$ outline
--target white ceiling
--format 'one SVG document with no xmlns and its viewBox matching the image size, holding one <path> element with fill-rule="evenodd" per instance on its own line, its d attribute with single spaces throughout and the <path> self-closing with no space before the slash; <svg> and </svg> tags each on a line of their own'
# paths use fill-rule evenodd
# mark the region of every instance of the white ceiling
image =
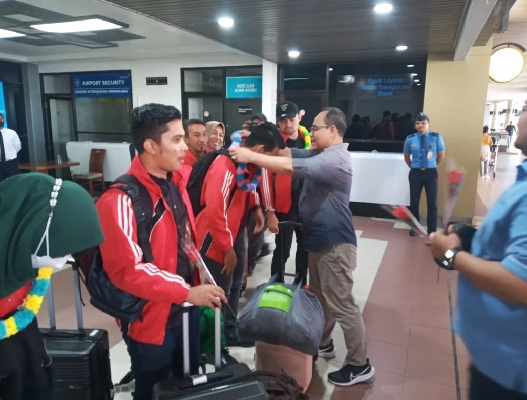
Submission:
<svg viewBox="0 0 527 400">
<path fill-rule="evenodd" d="M 504 43 L 515 43 L 520 45 L 527 49 L 527 0 L 517 0 L 510 12 L 508 32 L 494 35 L 494 46 Z M 492 102 L 510 100 L 524 102 L 527 98 L 527 67 L 524 71 L 514 82 L 499 84 L 500 83 L 489 82 L 487 97 L 487 102 Z M 525 58 L 527 54 L 523 54 Z"/>
<path fill-rule="evenodd" d="M 78 17 L 97 14 L 116 20 L 129 25 L 126 31 L 146 37 L 142 39 L 116 42 L 118 47 L 102 49 L 88 49 L 72 45 L 63 45 L 39 47 L 0 39 L 0 59 L 33 62 L 57 61 L 64 60 L 87 59 L 92 61 L 100 59 L 124 59 L 141 58 L 201 55 L 219 56 L 247 54 L 214 41 L 166 24 L 154 19 L 128 10 L 100 0 L 18 0 L 24 3 L 69 15 Z"/>
</svg>

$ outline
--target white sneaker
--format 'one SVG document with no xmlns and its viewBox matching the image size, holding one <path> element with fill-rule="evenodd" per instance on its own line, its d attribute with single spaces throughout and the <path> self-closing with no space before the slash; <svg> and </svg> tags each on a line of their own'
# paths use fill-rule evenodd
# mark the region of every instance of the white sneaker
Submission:
<svg viewBox="0 0 527 400">
<path fill-rule="evenodd" d="M 490 179 L 490 176 L 489 175 L 485 175 L 484 178 L 485 179 Z"/>
</svg>

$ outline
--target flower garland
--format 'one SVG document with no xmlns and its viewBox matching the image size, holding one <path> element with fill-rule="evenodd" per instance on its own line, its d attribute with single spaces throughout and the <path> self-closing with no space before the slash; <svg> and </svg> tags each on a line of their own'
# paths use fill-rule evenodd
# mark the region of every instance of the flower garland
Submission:
<svg viewBox="0 0 527 400">
<path fill-rule="evenodd" d="M 10 337 L 25 329 L 33 320 L 39 311 L 50 284 L 50 279 L 53 272 L 52 268 L 47 267 L 38 269 L 38 276 L 32 281 L 32 285 L 23 305 L 14 315 L 4 320 L 0 320 L 0 340 Z"/>
<path fill-rule="evenodd" d="M 239 163 L 237 169 L 237 184 L 239 189 L 243 191 L 250 192 L 256 190 L 259 184 L 260 178 L 262 174 L 262 170 L 263 169 L 259 168 L 255 171 L 255 175 L 252 180 L 248 183 L 245 177 L 245 173 L 249 172 L 247 168 L 247 164 L 243 163 Z M 241 131 L 237 131 L 232 134 L 230 138 L 232 143 L 229 148 L 239 148 L 241 144 L 242 140 L 242 136 Z"/>
<path fill-rule="evenodd" d="M 311 139 L 310 132 L 303 126 L 299 125 L 299 129 L 300 133 L 302 133 L 305 145 L 303 148 L 308 150 L 311 149 Z"/>
</svg>

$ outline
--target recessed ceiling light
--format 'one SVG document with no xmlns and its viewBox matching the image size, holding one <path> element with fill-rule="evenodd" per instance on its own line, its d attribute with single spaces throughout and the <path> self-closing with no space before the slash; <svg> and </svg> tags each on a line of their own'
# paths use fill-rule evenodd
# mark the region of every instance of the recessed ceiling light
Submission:
<svg viewBox="0 0 527 400">
<path fill-rule="evenodd" d="M 408 49 L 408 46 L 404 45 L 400 45 L 396 47 L 396 50 L 399 51 L 404 51 Z"/>
<path fill-rule="evenodd" d="M 421 86 L 421 84 L 419 83 L 417 83 L 417 86 Z"/>
<path fill-rule="evenodd" d="M 223 18 L 219 18 L 218 21 L 219 25 L 224 28 L 229 28 L 233 27 L 234 23 L 234 20 L 231 18 L 225 17 L 221 17 Z"/>
<path fill-rule="evenodd" d="M 8 30 L 2 29 L 0 29 L 0 39 L 3 38 L 9 38 L 25 36 L 25 35 L 20 33 Z"/>
<path fill-rule="evenodd" d="M 296 50 L 293 50 L 288 52 L 289 57 L 294 58 L 295 58 L 299 57 L 300 53 L 300 52 Z"/>
<path fill-rule="evenodd" d="M 122 26 L 100 19 L 96 18 L 85 20 L 76 21 L 57 23 L 47 24 L 31 25 L 32 28 L 42 31 L 54 33 L 69 33 L 104 30 L 117 29 L 122 28 Z"/>
<path fill-rule="evenodd" d="M 415 66 L 412 64 L 408 64 L 407 66 L 408 68 L 412 68 Z"/>
<path fill-rule="evenodd" d="M 414 79 L 414 83 L 415 81 L 416 83 L 420 81 L 419 79 Z"/>
<path fill-rule="evenodd" d="M 393 8 L 392 4 L 386 3 L 380 3 L 374 7 L 374 11 L 379 14 L 385 14 L 391 12 Z"/>
<path fill-rule="evenodd" d="M 332 68 L 327 69 L 331 72 L 332 70 L 333 72 L 333 68 Z"/>
</svg>

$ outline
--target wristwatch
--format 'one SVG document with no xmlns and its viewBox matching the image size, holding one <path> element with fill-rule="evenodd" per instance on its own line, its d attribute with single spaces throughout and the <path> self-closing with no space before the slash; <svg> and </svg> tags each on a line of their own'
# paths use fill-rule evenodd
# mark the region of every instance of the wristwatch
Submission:
<svg viewBox="0 0 527 400">
<path fill-rule="evenodd" d="M 456 254 L 464 250 L 461 248 L 458 247 L 447 250 L 445 253 L 444 258 L 441 262 L 440 266 L 445 269 L 449 270 L 453 270 L 455 269 L 453 265 L 454 258 Z"/>
</svg>

